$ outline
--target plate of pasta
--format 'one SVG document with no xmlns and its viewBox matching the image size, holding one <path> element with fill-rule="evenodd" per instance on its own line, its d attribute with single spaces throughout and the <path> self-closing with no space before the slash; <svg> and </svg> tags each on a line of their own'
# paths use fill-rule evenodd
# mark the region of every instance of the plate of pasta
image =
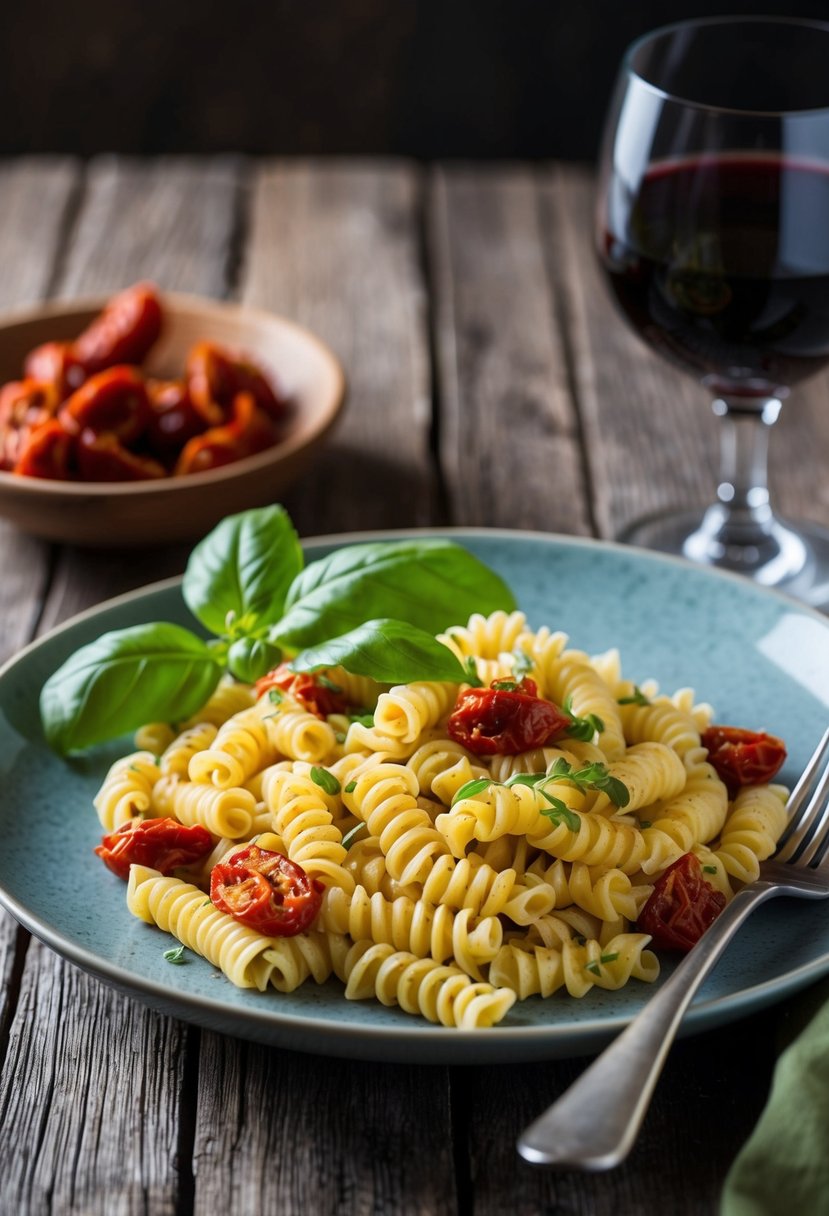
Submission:
<svg viewBox="0 0 829 1216">
<path fill-rule="evenodd" d="M 29 647 L 1 672 L 0 901 L 23 925 L 70 961 L 158 1010 L 222 1032 L 295 1049 L 366 1059 L 469 1063 L 551 1058 L 595 1052 L 633 1017 L 674 964 L 644 917 L 662 877 L 689 856 L 715 900 L 723 904 L 771 850 L 785 823 L 785 797 L 827 724 L 829 621 L 799 604 L 735 578 L 615 544 L 528 533 L 450 530 L 321 538 L 302 543 L 299 591 L 283 610 L 295 629 L 274 627 L 236 650 L 237 660 L 182 712 L 159 715 L 159 692 L 138 728 L 101 743 L 41 719 L 56 678 L 115 635 L 133 641 L 154 621 L 166 621 L 179 639 L 194 626 L 192 586 L 171 580 L 100 605 Z M 459 547 L 511 589 L 511 601 L 449 621 L 433 638 L 459 675 L 432 679 L 378 680 L 341 656 L 379 651 L 360 626 L 358 646 L 309 647 L 301 639 L 319 568 L 339 577 L 351 554 L 402 542 L 417 554 L 427 582 L 446 545 Z M 829 909 L 806 901 L 783 901 L 760 910 L 740 934 L 686 1016 L 686 1032 L 709 1028 L 783 997 L 829 971 Z M 783 769 L 735 788 L 715 765 L 709 734 L 715 722 L 786 742 Z M 389 627 L 382 644 L 391 675 L 404 646 Z M 163 861 L 146 839 L 164 822 Z M 111 682 L 112 723 L 122 722 Z M 261 890 L 270 911 L 257 921 Z M 62 864 L 43 868 L 58 846 Z M 70 701 L 65 682 L 52 700 Z"/>
</svg>

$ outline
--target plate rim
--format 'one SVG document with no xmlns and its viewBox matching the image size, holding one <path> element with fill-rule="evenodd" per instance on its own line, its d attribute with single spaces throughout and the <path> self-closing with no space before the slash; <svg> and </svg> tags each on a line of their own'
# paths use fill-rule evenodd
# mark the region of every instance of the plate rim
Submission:
<svg viewBox="0 0 829 1216">
<path fill-rule="evenodd" d="M 268 1004 L 258 1008 L 234 1006 L 231 1000 L 183 991 L 136 973 L 66 938 L 60 929 L 30 911 L 7 890 L 0 879 L 0 904 L 25 928 L 57 954 L 144 1003 L 203 1025 L 221 1027 L 221 1033 L 327 1054 L 389 1060 L 408 1060 L 407 1049 L 417 1047 L 419 1062 L 471 1064 L 517 1061 L 532 1053 L 533 1058 L 573 1057 L 591 1052 L 626 1027 L 636 1014 L 605 1012 L 577 1023 L 483 1028 L 465 1031 L 410 1019 L 403 1026 L 369 1025 L 339 1021 L 332 1012 L 312 1019 Z M 727 582 L 819 622 L 829 631 L 827 616 L 784 593 L 752 584 L 739 574 L 699 567 L 687 560 L 615 541 L 530 530 L 449 525 L 321 534 L 299 539 L 304 550 L 408 537 L 520 539 L 550 543 L 573 549 L 601 549 Z M 781 1000 L 826 974 L 829 964 L 829 951 L 767 981 L 707 1000 L 696 998 L 685 1014 L 679 1035 L 699 1032 L 746 1016 L 761 1006 Z M 180 591 L 184 574 L 148 583 L 83 609 L 22 648 L 0 666 L 0 686 L 8 671 L 55 638 L 107 612 L 156 595 Z M 474 1051 L 474 1043 L 499 1044 L 491 1059 Z M 296 1041 L 304 1037 L 312 1041 L 308 1048 Z M 370 1048 L 374 1040 L 380 1045 L 374 1054 Z"/>
</svg>

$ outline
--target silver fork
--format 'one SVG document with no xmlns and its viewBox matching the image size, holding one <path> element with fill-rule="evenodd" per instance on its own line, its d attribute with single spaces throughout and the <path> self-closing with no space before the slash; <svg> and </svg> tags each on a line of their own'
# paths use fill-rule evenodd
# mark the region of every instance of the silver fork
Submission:
<svg viewBox="0 0 829 1216">
<path fill-rule="evenodd" d="M 761 864 L 759 879 L 740 889 L 667 981 L 631 1023 L 548 1110 L 525 1130 L 518 1141 L 518 1153 L 531 1164 L 595 1171 L 610 1169 L 622 1162 L 632 1148 L 672 1042 L 684 1014 L 698 988 L 748 915 L 760 904 L 775 896 L 788 895 L 817 899 L 829 897 L 829 767 L 826 763 L 829 739 L 827 730 L 788 800 L 789 822 L 772 859 Z"/>
</svg>

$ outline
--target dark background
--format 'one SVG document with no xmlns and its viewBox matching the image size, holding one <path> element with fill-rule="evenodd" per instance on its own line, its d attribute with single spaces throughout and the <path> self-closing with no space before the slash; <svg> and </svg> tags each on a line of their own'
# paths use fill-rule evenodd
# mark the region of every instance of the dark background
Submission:
<svg viewBox="0 0 829 1216">
<path fill-rule="evenodd" d="M 682 17 L 712 14 L 786 11 L 783 2 L 682 3 L 661 0 L 114 0 L 0 0 L 0 152 L 137 153 L 234 151 L 285 154 L 394 154 L 426 159 L 436 157 L 592 159 L 619 58 L 628 42 L 648 29 Z M 829 0 L 800 4 L 787 15 L 829 17 Z"/>
</svg>

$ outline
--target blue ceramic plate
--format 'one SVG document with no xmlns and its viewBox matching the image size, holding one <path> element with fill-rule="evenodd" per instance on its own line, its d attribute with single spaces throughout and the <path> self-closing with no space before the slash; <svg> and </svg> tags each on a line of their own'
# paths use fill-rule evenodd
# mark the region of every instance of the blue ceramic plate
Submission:
<svg viewBox="0 0 829 1216">
<path fill-rule="evenodd" d="M 0 900 L 22 924 L 66 958 L 157 1009 L 219 1031 L 291 1048 L 365 1059 L 431 1062 L 506 1062 L 590 1053 L 618 1032 L 647 1000 L 653 988 L 633 982 L 619 994 L 593 990 L 580 1001 L 563 996 L 516 1004 L 500 1027 L 465 1033 L 437 1027 L 376 1003 L 347 1003 L 336 981 L 319 988 L 311 982 L 290 996 L 237 990 L 207 963 L 193 956 L 184 966 L 172 966 L 161 957 L 170 939 L 126 913 L 124 886 L 91 855 L 101 833 L 91 800 L 110 762 L 132 747 L 130 739 L 69 764 L 50 754 L 40 733 L 36 700 L 44 679 L 73 651 L 107 630 L 161 618 L 192 624 L 175 580 L 128 595 L 80 616 L 26 650 L 0 673 L 0 840 Z M 653 676 L 665 692 L 691 685 L 700 699 L 713 703 L 719 721 L 769 730 L 787 740 L 790 755 L 782 778 L 793 784 L 829 720 L 829 620 L 734 577 L 712 574 L 673 560 L 615 545 L 514 532 L 454 531 L 450 534 L 503 574 L 535 629 L 545 623 L 568 632 L 573 646 L 594 653 L 618 646 L 625 674 L 639 683 Z M 757 911 L 731 946 L 689 1012 L 684 1029 L 701 1030 L 738 1017 L 793 992 L 829 970 L 829 905 L 783 898 Z M 319 556 L 357 536 L 321 539 L 305 546 L 309 557 Z M 45 872 L 42 857 L 60 857 Z"/>
</svg>

